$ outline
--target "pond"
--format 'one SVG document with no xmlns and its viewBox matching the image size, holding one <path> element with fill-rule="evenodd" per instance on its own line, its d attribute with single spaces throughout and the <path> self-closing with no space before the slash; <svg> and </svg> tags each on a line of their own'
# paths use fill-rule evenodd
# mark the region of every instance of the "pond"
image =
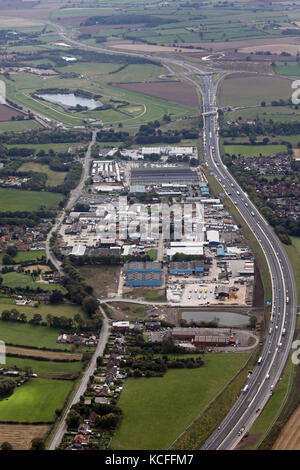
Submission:
<svg viewBox="0 0 300 470">
<path fill-rule="evenodd" d="M 249 322 L 249 318 L 247 315 L 243 315 L 231 312 L 200 312 L 195 311 L 191 312 L 182 312 L 182 319 L 188 321 L 197 321 L 195 322 L 206 321 L 204 322 L 212 321 L 219 318 L 219 326 L 232 326 L 247 325 Z"/>
<path fill-rule="evenodd" d="M 52 103 L 57 104 L 61 106 L 66 109 L 74 108 L 79 105 L 83 107 L 87 107 L 90 111 L 98 107 L 103 105 L 101 101 L 97 101 L 93 99 L 77 96 L 73 93 L 66 93 L 56 94 L 46 93 L 44 94 L 38 94 L 37 96 L 43 99 Z"/>
</svg>

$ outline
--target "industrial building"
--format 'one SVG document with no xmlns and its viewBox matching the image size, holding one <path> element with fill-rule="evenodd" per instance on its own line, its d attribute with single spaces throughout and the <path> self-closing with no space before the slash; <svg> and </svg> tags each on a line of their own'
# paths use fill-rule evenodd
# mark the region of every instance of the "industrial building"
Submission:
<svg viewBox="0 0 300 470">
<path fill-rule="evenodd" d="M 127 273 L 142 273 L 161 272 L 162 270 L 162 264 L 159 262 L 145 261 L 147 262 L 137 261 L 138 262 L 132 261 L 134 262 L 129 262 L 124 265 L 124 272 Z"/>
<path fill-rule="evenodd" d="M 156 167 L 147 168 L 147 167 L 132 168 L 131 173 L 131 185 L 160 185 L 166 183 L 170 184 L 175 183 L 179 183 L 189 185 L 193 184 L 198 182 L 198 176 L 197 172 L 186 166 L 166 167 Z"/>
<path fill-rule="evenodd" d="M 204 261 L 198 260 L 192 260 L 194 261 L 184 262 L 185 261 L 179 262 L 170 262 L 169 270 L 169 274 L 176 275 L 193 275 L 202 276 L 209 271 L 209 267 Z"/>
<path fill-rule="evenodd" d="M 162 284 L 162 272 L 129 272 L 131 273 L 127 273 L 126 278 L 125 285 L 127 286 L 138 287 L 160 287 Z"/>
<path fill-rule="evenodd" d="M 189 241 L 185 241 L 187 242 L 170 242 L 170 247 L 171 248 L 167 249 L 167 254 L 170 259 L 177 253 L 181 253 L 187 255 L 192 255 L 197 256 L 202 255 L 204 254 L 204 250 L 203 248 L 204 242 L 201 241 L 197 242 Z"/>
<path fill-rule="evenodd" d="M 212 336 L 195 336 L 195 337 L 192 341 L 192 342 L 196 347 L 203 346 L 221 346 L 234 345 L 236 342 L 234 338 L 233 337 L 221 336 L 214 335 Z"/>
</svg>

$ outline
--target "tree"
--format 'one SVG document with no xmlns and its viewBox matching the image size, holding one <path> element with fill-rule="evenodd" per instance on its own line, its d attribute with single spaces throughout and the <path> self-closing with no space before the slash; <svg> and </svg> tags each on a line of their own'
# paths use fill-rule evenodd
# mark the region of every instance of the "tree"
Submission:
<svg viewBox="0 0 300 470">
<path fill-rule="evenodd" d="M 249 326 L 251 329 L 255 329 L 256 327 L 257 321 L 257 317 L 253 315 L 252 315 L 249 320 Z"/>
<path fill-rule="evenodd" d="M 13 448 L 11 444 L 9 442 L 5 441 L 1 444 L 1 450 L 6 451 L 13 450 Z"/>
<path fill-rule="evenodd" d="M 33 439 L 32 438 L 31 445 L 31 450 L 45 450 L 45 443 L 44 439 L 40 438 L 41 437 L 37 437 Z"/>
<path fill-rule="evenodd" d="M 63 296 L 62 292 L 58 290 L 54 290 L 51 295 L 49 300 L 51 304 L 58 304 L 62 302 L 63 300 Z"/>
<path fill-rule="evenodd" d="M 66 419 L 66 422 L 68 429 L 77 429 L 79 426 L 82 420 L 80 414 L 74 410 L 70 410 Z"/>
<path fill-rule="evenodd" d="M 95 297 L 91 296 L 88 296 L 83 299 L 82 306 L 85 313 L 90 316 L 95 313 L 95 312 L 98 308 L 98 301 Z"/>
<path fill-rule="evenodd" d="M 16 385 L 15 381 L 9 378 L 7 378 L 0 381 L 0 397 L 5 397 L 10 396 L 13 392 Z"/>
<path fill-rule="evenodd" d="M 7 254 L 12 257 L 15 257 L 18 251 L 16 246 L 14 245 L 12 245 L 8 247 L 6 251 Z"/>
</svg>

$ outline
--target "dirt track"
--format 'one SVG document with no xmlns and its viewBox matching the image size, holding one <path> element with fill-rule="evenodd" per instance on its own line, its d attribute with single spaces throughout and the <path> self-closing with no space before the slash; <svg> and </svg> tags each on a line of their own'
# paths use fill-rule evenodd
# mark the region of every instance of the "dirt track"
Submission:
<svg viewBox="0 0 300 470">
<path fill-rule="evenodd" d="M 282 430 L 280 434 L 273 447 L 273 450 L 300 450 L 300 405 L 293 414 L 287 423 Z"/>
</svg>

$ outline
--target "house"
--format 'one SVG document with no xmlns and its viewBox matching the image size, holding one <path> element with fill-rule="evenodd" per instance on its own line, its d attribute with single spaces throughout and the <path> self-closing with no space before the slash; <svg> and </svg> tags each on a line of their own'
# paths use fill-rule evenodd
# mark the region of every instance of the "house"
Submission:
<svg viewBox="0 0 300 470">
<path fill-rule="evenodd" d="M 74 443 L 78 443 L 82 445 L 87 445 L 89 443 L 90 437 L 89 435 L 79 434 L 77 434 L 74 439 L 73 442 Z"/>
</svg>

